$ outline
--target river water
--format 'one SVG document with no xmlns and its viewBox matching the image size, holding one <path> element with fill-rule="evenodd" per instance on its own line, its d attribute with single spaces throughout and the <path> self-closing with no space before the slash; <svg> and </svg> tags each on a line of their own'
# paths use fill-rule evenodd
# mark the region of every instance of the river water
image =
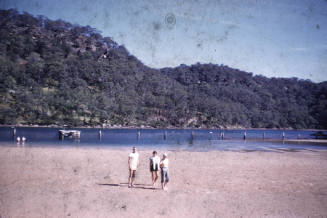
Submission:
<svg viewBox="0 0 327 218">
<path fill-rule="evenodd" d="M 291 151 L 296 150 L 312 149 L 317 150 L 327 150 L 327 143 L 289 141 L 292 139 L 314 139 L 313 134 L 317 131 L 307 130 L 222 130 L 202 129 L 198 130 L 186 129 L 117 129 L 77 128 L 73 128 L 68 130 L 81 130 L 81 135 L 80 139 L 65 138 L 64 140 L 59 140 L 59 128 L 16 127 L 16 137 L 26 137 L 25 147 L 66 146 L 79 146 L 102 147 L 118 148 L 135 146 L 146 149 L 188 150 L 200 151 L 221 150 L 241 150 L 246 151 L 261 150 L 282 149 Z M 22 146 L 22 143 L 17 144 L 13 136 L 14 128 L 8 127 L 0 127 L 0 146 Z M 102 137 L 98 137 L 100 129 Z M 246 131 L 246 136 L 244 141 L 244 134 Z M 222 141 L 222 132 L 224 137 Z"/>
</svg>

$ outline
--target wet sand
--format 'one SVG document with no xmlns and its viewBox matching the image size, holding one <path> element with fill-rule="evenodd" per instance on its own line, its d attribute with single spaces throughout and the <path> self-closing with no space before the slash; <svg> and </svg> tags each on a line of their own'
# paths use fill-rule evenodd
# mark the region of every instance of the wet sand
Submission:
<svg viewBox="0 0 327 218">
<path fill-rule="evenodd" d="M 127 157 L 130 151 L 125 149 L 93 148 L 39 148 L 17 147 L 0 147 L 0 217 L 144 217 L 327 217 L 327 151 L 304 151 L 292 152 L 280 150 L 269 152 L 244 152 L 228 151 L 194 152 L 168 151 L 170 163 L 170 175 L 171 179 L 168 191 L 159 190 L 159 183 L 154 191 L 151 187 L 151 178 L 148 168 L 148 159 L 152 151 L 140 150 L 141 164 L 137 174 L 136 181 L 137 187 L 131 189 L 127 187 Z M 159 151 L 160 155 L 165 151 Z"/>
</svg>

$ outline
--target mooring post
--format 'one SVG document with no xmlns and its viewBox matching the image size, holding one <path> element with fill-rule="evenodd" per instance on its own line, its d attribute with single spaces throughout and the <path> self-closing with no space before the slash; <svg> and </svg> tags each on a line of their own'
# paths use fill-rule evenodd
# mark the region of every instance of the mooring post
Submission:
<svg viewBox="0 0 327 218">
<path fill-rule="evenodd" d="M 13 137 L 16 138 L 16 128 L 14 128 L 13 131 Z"/>
<path fill-rule="evenodd" d="M 282 140 L 285 140 L 285 132 L 283 132 L 282 135 Z"/>
<path fill-rule="evenodd" d="M 245 130 L 243 137 L 244 140 L 246 140 L 246 132 Z"/>
<path fill-rule="evenodd" d="M 165 131 L 164 134 L 164 140 L 168 139 L 167 138 L 167 131 Z"/>
<path fill-rule="evenodd" d="M 140 130 L 138 130 L 137 137 L 138 140 L 140 140 L 141 136 Z"/>
<path fill-rule="evenodd" d="M 193 131 L 192 131 L 191 135 L 192 137 L 192 141 L 194 139 L 195 135 Z"/>
<path fill-rule="evenodd" d="M 221 132 L 220 136 L 221 140 L 224 140 L 224 132 Z"/>
<path fill-rule="evenodd" d="M 99 140 L 103 139 L 102 138 L 102 132 L 103 131 L 99 130 Z"/>
</svg>

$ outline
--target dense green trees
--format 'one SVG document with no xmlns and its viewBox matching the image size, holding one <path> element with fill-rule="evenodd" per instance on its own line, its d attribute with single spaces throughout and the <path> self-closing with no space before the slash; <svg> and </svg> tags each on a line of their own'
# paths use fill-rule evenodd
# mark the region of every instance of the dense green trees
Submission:
<svg viewBox="0 0 327 218">
<path fill-rule="evenodd" d="M 327 128 L 327 82 L 317 84 L 307 80 L 272 78 L 257 76 L 222 65 L 209 64 L 181 65 L 175 68 L 152 69 L 144 65 L 124 48 L 107 37 L 103 37 L 94 29 L 88 26 L 84 27 L 73 25 L 60 20 L 53 21 L 41 16 L 36 18 L 26 13 L 21 14 L 14 10 L 2 11 L 0 13 L 0 124 L 23 124 L 87 126 L 97 125 L 150 126 L 159 128 L 170 127 L 212 127 L 219 128 L 234 127 L 275 128 Z"/>
</svg>

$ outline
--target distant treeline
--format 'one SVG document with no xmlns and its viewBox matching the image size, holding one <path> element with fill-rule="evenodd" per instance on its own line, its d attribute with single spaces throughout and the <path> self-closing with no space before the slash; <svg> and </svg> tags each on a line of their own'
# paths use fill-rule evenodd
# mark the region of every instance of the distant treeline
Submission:
<svg viewBox="0 0 327 218">
<path fill-rule="evenodd" d="M 22 124 L 88 126 L 100 125 L 113 126 L 149 126 L 157 128 L 175 127 L 180 128 L 230 128 L 234 127 L 261 128 L 327 128 L 327 82 L 317 84 L 307 80 L 276 78 L 267 78 L 263 76 L 256 76 L 227 66 L 211 64 L 197 64 L 190 66 L 181 65 L 175 68 L 152 69 L 143 64 L 123 47 L 108 37 L 103 37 L 94 28 L 75 25 L 60 20 L 52 21 L 42 16 L 34 17 L 26 13 L 19 13 L 14 10 L 0 10 L 0 124 Z"/>
</svg>

